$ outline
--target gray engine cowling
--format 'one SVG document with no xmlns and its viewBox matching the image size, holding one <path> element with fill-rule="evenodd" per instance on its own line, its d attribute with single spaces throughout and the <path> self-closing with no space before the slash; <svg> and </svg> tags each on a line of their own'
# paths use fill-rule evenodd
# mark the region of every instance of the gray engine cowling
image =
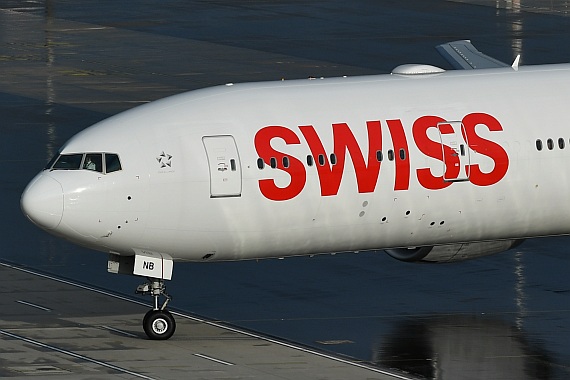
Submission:
<svg viewBox="0 0 570 380">
<path fill-rule="evenodd" d="M 476 242 L 456 244 L 407 248 L 398 248 L 385 250 L 390 256 L 401 261 L 412 262 L 423 262 L 444 263 L 462 261 L 498 253 L 514 248 L 522 243 L 525 239 L 518 239 L 514 240 L 508 240 L 481 242 Z"/>
</svg>

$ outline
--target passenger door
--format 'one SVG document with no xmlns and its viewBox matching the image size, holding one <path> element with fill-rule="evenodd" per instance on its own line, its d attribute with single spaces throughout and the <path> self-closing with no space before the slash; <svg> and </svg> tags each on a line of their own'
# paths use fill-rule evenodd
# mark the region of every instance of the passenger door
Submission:
<svg viewBox="0 0 570 380">
<path fill-rule="evenodd" d="M 437 126 L 439 133 L 442 147 L 444 166 L 444 181 L 448 182 L 457 181 L 467 181 L 469 177 L 470 160 L 468 144 L 463 136 L 467 136 L 463 132 L 463 124 L 459 121 L 440 122 Z M 456 170 L 449 170 L 450 166 Z"/>
<path fill-rule="evenodd" d="M 209 165 L 210 175 L 210 192 L 212 198 L 223 197 L 237 197 L 241 196 L 242 183 L 241 166 L 236 144 L 233 136 L 227 135 L 220 135 L 216 136 L 204 136 L 202 139 L 205 149 Z"/>
</svg>

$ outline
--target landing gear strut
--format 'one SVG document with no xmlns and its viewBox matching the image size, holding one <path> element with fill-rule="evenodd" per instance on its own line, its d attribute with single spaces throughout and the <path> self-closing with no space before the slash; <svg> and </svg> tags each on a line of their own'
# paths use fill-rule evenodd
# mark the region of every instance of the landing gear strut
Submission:
<svg viewBox="0 0 570 380">
<path fill-rule="evenodd" d="M 141 294 L 148 294 L 152 296 L 154 300 L 154 304 L 153 309 L 146 313 L 143 320 L 143 328 L 150 340 L 164 340 L 168 339 L 174 334 L 176 327 L 175 321 L 171 313 L 165 309 L 172 297 L 166 293 L 163 279 L 149 278 L 149 282 L 142 284 L 137 287 L 136 293 Z M 160 307 L 160 297 L 161 295 L 165 297 L 165 300 Z"/>
</svg>

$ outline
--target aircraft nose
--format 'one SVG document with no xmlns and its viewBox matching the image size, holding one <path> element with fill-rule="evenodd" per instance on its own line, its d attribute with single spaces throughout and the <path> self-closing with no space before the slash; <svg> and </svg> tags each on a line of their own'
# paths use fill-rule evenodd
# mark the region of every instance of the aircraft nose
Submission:
<svg viewBox="0 0 570 380">
<path fill-rule="evenodd" d="M 48 230 L 56 228 L 60 224 L 63 213 L 63 190 L 61 184 L 50 176 L 39 174 L 26 188 L 21 197 L 21 208 L 25 215 L 34 223 L 40 227 Z"/>
</svg>

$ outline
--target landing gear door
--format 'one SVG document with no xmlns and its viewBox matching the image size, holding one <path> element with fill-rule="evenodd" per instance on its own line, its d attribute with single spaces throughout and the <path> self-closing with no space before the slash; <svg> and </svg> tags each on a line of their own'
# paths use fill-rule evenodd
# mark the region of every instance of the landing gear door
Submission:
<svg viewBox="0 0 570 380">
<path fill-rule="evenodd" d="M 212 198 L 225 197 L 237 197 L 241 196 L 242 184 L 241 165 L 235 141 L 233 136 L 225 135 L 218 136 L 206 136 L 202 138 L 206 153 L 209 165 L 210 177 L 210 192 Z"/>
<path fill-rule="evenodd" d="M 469 177 L 470 160 L 468 144 L 464 137 L 465 136 L 463 124 L 459 121 L 440 122 L 437 126 L 442 146 L 444 168 L 444 181 L 448 182 L 461 181 L 467 181 Z"/>
</svg>

